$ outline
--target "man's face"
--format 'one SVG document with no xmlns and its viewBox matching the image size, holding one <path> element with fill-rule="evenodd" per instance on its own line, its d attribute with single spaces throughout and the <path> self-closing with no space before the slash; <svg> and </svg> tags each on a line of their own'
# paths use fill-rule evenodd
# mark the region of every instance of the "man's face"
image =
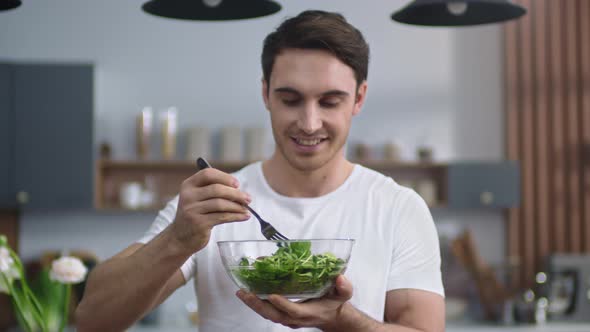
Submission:
<svg viewBox="0 0 590 332">
<path fill-rule="evenodd" d="M 299 170 L 306 171 L 315 170 L 338 158 L 344 158 L 343 150 L 349 131 L 352 117 L 359 112 L 366 94 L 366 81 L 358 88 L 353 70 L 330 53 L 318 50 L 288 49 L 283 51 L 276 57 L 269 82 L 263 81 L 263 93 L 265 104 L 270 113 L 274 139 L 279 153 L 290 165 Z"/>
</svg>

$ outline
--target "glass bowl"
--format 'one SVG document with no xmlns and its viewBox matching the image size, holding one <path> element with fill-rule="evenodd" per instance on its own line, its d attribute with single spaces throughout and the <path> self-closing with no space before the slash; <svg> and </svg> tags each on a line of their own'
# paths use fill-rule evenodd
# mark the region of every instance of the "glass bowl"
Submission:
<svg viewBox="0 0 590 332">
<path fill-rule="evenodd" d="M 302 300 L 321 297 L 333 288 L 337 276 L 345 272 L 354 243 L 354 239 L 306 239 L 304 240 L 265 240 L 221 241 L 217 242 L 222 262 L 228 274 L 238 287 L 253 293 L 262 299 L 266 299 L 270 294 L 278 294 L 293 300 Z"/>
</svg>

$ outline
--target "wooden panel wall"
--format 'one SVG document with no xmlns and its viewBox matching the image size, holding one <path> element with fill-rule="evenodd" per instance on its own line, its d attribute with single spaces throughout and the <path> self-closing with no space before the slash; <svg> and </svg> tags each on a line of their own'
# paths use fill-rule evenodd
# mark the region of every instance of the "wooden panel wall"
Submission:
<svg viewBox="0 0 590 332">
<path fill-rule="evenodd" d="M 509 210 L 508 241 L 508 253 L 511 258 L 518 258 L 521 267 L 515 280 L 521 285 L 529 285 L 534 281 L 534 273 L 543 269 L 544 260 L 549 253 L 573 253 L 590 252 L 590 0 L 515 0 L 529 10 L 521 19 L 504 24 L 505 97 L 507 149 L 509 159 L 520 161 L 522 176 L 522 206 Z"/>
</svg>

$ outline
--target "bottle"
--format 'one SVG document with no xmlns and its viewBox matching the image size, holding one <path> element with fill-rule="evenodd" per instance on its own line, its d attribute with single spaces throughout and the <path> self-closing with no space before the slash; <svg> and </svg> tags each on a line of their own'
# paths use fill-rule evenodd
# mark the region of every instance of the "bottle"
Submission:
<svg viewBox="0 0 590 332">
<path fill-rule="evenodd" d="M 146 159 L 149 157 L 150 145 L 150 140 L 152 129 L 152 107 L 144 107 L 140 113 L 137 117 L 136 132 L 136 151 L 138 159 Z"/>
<path fill-rule="evenodd" d="M 177 110 L 175 107 L 171 107 L 161 113 L 160 116 L 162 124 L 161 130 L 162 138 L 162 144 L 161 149 L 162 159 L 166 160 L 170 160 L 175 158 L 176 154 L 176 146 L 177 124 Z"/>
</svg>

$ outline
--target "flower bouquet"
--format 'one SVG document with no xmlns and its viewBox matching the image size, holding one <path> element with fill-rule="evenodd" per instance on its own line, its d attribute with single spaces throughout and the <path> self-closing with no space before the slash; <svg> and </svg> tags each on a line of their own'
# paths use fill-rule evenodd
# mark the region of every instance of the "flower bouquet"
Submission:
<svg viewBox="0 0 590 332">
<path fill-rule="evenodd" d="M 9 247 L 5 236 L 0 234 L 0 293 L 5 293 L 10 296 L 18 322 L 22 329 L 27 332 L 40 331 L 44 332 L 63 331 L 68 321 L 68 317 L 72 285 L 84 281 L 88 270 L 81 260 L 75 257 L 63 256 L 53 261 L 49 271 L 42 271 L 38 280 L 32 286 L 27 282 L 23 265 L 17 254 Z"/>
</svg>

